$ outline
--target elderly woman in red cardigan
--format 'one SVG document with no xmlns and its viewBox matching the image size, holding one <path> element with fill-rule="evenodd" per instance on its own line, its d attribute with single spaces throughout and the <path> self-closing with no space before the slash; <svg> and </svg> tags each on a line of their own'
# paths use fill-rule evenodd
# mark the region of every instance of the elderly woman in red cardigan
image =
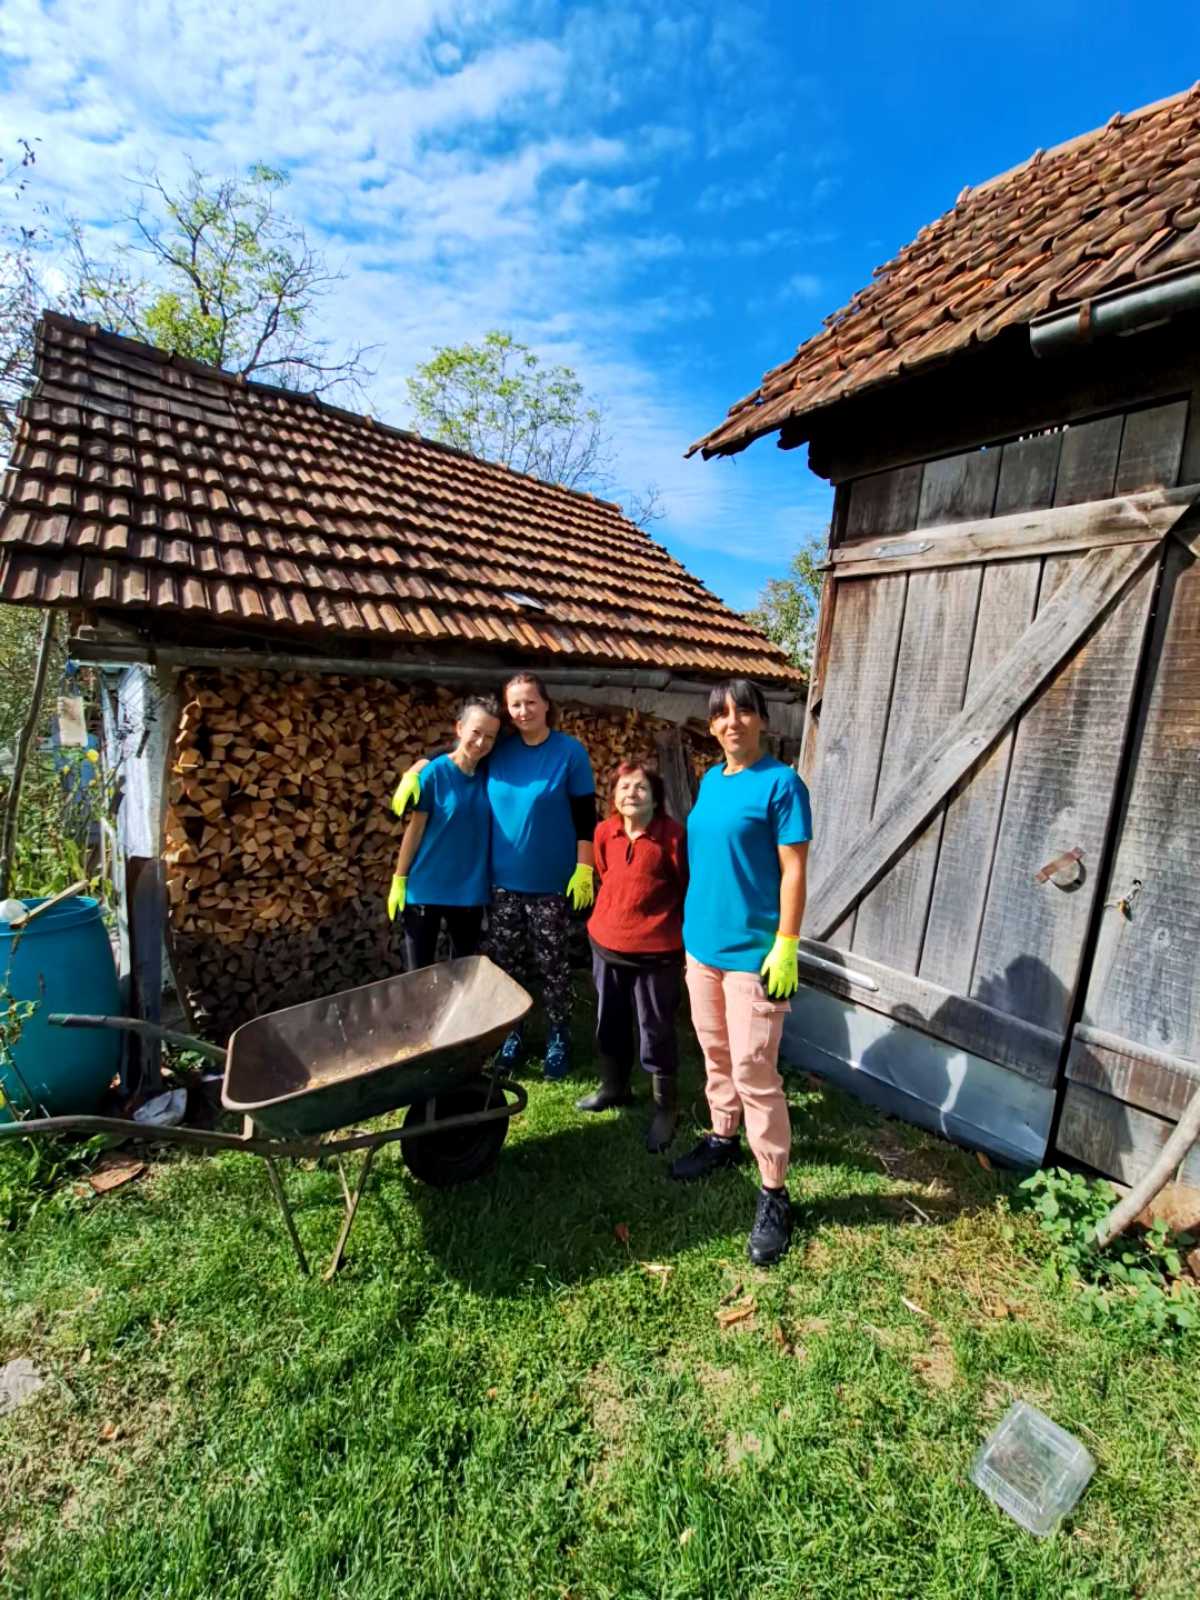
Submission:
<svg viewBox="0 0 1200 1600">
<path fill-rule="evenodd" d="M 627 762 L 618 767 L 612 795 L 613 814 L 599 825 L 594 834 L 595 867 L 600 883 L 588 928 L 598 1002 L 596 1037 L 601 1080 L 597 1090 L 577 1102 L 579 1110 L 597 1111 L 630 1104 L 636 1016 L 642 1068 L 651 1074 L 655 1112 L 645 1143 L 652 1154 L 667 1149 L 676 1131 L 678 1050 L 674 1024 L 682 989 L 682 905 L 687 880 L 683 828 L 665 813 L 662 777 L 649 765 Z"/>
</svg>

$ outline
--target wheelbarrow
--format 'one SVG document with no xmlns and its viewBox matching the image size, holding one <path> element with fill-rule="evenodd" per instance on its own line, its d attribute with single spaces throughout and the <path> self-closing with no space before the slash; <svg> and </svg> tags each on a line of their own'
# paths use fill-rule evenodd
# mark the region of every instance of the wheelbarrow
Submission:
<svg viewBox="0 0 1200 1600">
<path fill-rule="evenodd" d="M 47 1020 L 66 1027 L 129 1030 L 189 1049 L 225 1066 L 220 1100 L 226 1109 L 244 1117 L 241 1134 L 89 1115 L 33 1118 L 0 1126 L 0 1137 L 111 1134 L 121 1138 L 243 1151 L 264 1158 L 271 1187 L 302 1273 L 309 1270 L 277 1164 L 278 1158 L 334 1158 L 341 1179 L 345 1216 L 325 1280 L 332 1278 L 341 1261 L 376 1151 L 395 1141 L 411 1174 L 441 1188 L 475 1179 L 492 1166 L 507 1134 L 509 1120 L 528 1104 L 523 1088 L 485 1072 L 485 1063 L 533 1004 L 527 992 L 484 956 L 471 956 L 427 967 L 261 1016 L 236 1028 L 225 1048 L 132 1018 L 57 1014 Z M 407 1106 L 403 1126 L 364 1131 L 355 1125 Z M 356 1149 L 366 1152 L 352 1189 L 341 1157 Z"/>
</svg>

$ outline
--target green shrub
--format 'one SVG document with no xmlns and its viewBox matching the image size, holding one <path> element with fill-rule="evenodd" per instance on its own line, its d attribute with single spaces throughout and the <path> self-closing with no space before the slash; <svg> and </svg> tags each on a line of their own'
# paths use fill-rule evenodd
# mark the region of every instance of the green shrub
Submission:
<svg viewBox="0 0 1200 1600">
<path fill-rule="evenodd" d="M 1183 1276 L 1182 1250 L 1193 1242 L 1189 1235 L 1174 1235 L 1159 1221 L 1151 1228 L 1119 1237 L 1102 1251 L 1097 1245 L 1097 1230 L 1119 1198 L 1112 1184 L 1057 1167 L 1038 1171 L 1019 1185 L 1051 1246 L 1045 1272 L 1050 1279 L 1081 1284 L 1081 1303 L 1087 1317 L 1128 1314 L 1157 1334 L 1183 1333 L 1200 1329 L 1200 1293 Z"/>
</svg>

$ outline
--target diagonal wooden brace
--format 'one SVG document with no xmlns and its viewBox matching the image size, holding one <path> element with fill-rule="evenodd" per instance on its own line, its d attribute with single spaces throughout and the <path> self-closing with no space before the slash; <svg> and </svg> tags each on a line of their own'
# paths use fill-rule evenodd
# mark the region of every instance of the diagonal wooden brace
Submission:
<svg viewBox="0 0 1200 1600">
<path fill-rule="evenodd" d="M 977 687 L 965 707 L 934 742 L 925 756 L 885 800 L 866 829 L 833 865 L 811 894 L 803 931 L 809 939 L 826 940 L 863 895 L 878 882 L 963 776 L 980 760 L 1138 576 L 1161 557 L 1162 534 L 1150 542 L 1095 549 L 1081 559 L 1074 580 L 1062 586 L 1012 647 Z"/>
</svg>

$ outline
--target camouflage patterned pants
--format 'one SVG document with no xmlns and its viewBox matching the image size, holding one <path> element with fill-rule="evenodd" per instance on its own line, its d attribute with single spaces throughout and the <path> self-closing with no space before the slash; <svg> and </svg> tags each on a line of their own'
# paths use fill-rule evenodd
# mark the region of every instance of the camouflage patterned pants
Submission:
<svg viewBox="0 0 1200 1600">
<path fill-rule="evenodd" d="M 569 949 L 569 907 L 565 895 L 534 895 L 496 888 L 488 913 L 487 954 L 513 979 L 528 988 L 535 972 L 543 980 L 543 999 L 548 1025 L 553 1028 L 568 1026 L 571 997 Z"/>
</svg>

